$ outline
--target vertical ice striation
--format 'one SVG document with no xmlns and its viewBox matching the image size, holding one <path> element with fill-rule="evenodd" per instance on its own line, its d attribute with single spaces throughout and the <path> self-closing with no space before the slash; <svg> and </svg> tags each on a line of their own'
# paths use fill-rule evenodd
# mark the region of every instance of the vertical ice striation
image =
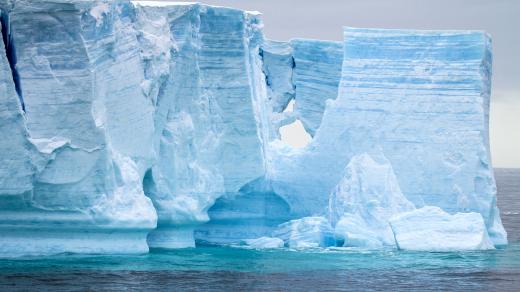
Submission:
<svg viewBox="0 0 520 292">
<path fill-rule="evenodd" d="M 20 132 L 13 140 L 26 139 L 32 143 L 39 159 L 33 159 L 15 168 L 11 166 L 11 172 L 25 175 L 30 164 L 38 162 L 38 167 L 33 167 L 31 186 L 14 208 L 7 204 L 9 211 L 2 212 L 2 253 L 19 254 L 69 252 L 147 252 L 146 233 L 156 225 L 156 213 L 151 202 L 143 193 L 142 180 L 145 170 L 153 161 L 153 105 L 141 92 L 139 85 L 142 78 L 141 61 L 132 22 L 132 11 L 129 3 L 87 2 L 58 1 L 17 1 L 9 15 L 9 31 L 13 49 L 14 63 L 25 108 L 24 116 L 12 106 L 14 114 L 18 112 L 17 127 L 23 127 L 20 121 L 25 121 L 27 134 Z M 20 246 L 19 242 L 28 242 L 26 246 Z"/>
<path fill-rule="evenodd" d="M 9 62 L 7 57 L 3 42 L 0 45 L 0 132 L 3 136 L 0 140 L 0 149 L 1 153 L 8 153 L 11 155 L 2 155 L 0 165 L 0 205 L 2 213 L 11 209 L 15 209 L 24 205 L 25 196 L 29 195 L 33 188 L 32 183 L 33 177 L 37 170 L 38 156 L 34 146 L 30 143 L 25 124 L 25 119 L 20 101 L 16 91 Z M 0 27 L 3 33 L 7 34 L 7 27 Z"/>
<path fill-rule="evenodd" d="M 266 89 L 267 98 L 266 103 L 268 107 L 267 114 L 269 115 L 270 123 L 268 141 L 280 138 L 278 129 L 282 126 L 294 121 L 294 114 L 285 110 L 289 104 L 295 97 L 295 88 L 292 80 L 293 76 L 294 62 L 292 54 L 292 48 L 288 42 L 265 40 L 261 47 L 260 53 L 262 58 L 262 69 L 265 75 Z"/>
<path fill-rule="evenodd" d="M 265 91 L 258 48 L 263 38 L 260 30 L 261 24 L 255 14 L 233 9 L 186 3 L 163 3 L 159 6 L 155 3 L 136 1 L 137 19 L 142 32 L 140 36 L 147 77 L 144 88 L 156 101 L 155 130 L 155 146 L 159 159 L 144 178 L 145 193 L 152 199 L 159 215 L 158 229 L 153 231 L 147 240 L 152 247 L 177 247 L 194 246 L 193 231 L 196 226 L 209 220 L 207 212 L 217 198 L 227 193 L 237 193 L 243 185 L 263 175 L 264 169 L 262 137 L 266 123 L 262 108 Z"/>
</svg>

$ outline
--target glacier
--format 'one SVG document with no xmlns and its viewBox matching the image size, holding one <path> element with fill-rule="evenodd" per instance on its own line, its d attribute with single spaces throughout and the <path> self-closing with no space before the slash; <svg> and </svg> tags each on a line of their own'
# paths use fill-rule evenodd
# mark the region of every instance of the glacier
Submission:
<svg viewBox="0 0 520 292">
<path fill-rule="evenodd" d="M 507 234 L 502 225 L 496 203 L 496 189 L 490 155 L 488 130 L 492 56 L 490 36 L 481 31 L 438 31 L 344 28 L 343 42 L 305 39 L 282 41 L 265 39 L 261 13 L 189 2 L 62 0 L 1 0 L 0 5 L 2 40 L 0 47 L 0 151 L 0 257 L 65 253 L 146 253 L 151 248 L 185 248 L 199 244 L 240 245 L 255 248 L 324 248 L 334 246 L 444 251 L 489 249 L 507 244 Z M 286 143 L 280 133 L 283 126 L 300 124 L 310 138 L 309 144 L 298 149 Z"/>
</svg>

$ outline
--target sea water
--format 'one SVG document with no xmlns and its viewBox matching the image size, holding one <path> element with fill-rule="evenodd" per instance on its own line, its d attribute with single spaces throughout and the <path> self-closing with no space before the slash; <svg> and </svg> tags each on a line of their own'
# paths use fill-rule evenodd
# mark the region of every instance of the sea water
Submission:
<svg viewBox="0 0 520 292">
<path fill-rule="evenodd" d="M 130 256 L 119 255 L 107 256 L 64 254 L 49 257 L 25 258 L 10 260 L 0 260 L 0 291 L 51 290 L 55 291 L 144 290 L 172 291 L 199 290 L 289 290 L 293 291 L 340 290 L 350 291 L 369 290 L 379 291 L 402 290 L 466 290 L 471 291 L 516 290 L 520 288 L 520 169 L 497 169 L 498 201 L 503 222 L 508 232 L 510 244 L 506 248 L 489 251 L 439 253 L 398 251 L 393 249 L 377 250 L 366 250 L 342 248 L 299 250 L 285 249 L 259 250 L 236 247 L 217 247 L 211 246 L 174 250 L 153 249 L 149 254 Z"/>
</svg>

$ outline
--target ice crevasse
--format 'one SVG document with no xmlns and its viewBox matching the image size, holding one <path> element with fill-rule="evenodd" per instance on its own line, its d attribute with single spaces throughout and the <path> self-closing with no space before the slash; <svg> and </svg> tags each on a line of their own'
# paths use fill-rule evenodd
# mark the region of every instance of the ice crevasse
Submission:
<svg viewBox="0 0 520 292">
<path fill-rule="evenodd" d="M 64 253 L 143 253 L 154 247 L 169 248 L 192 247 L 199 244 L 244 244 L 255 248 L 351 246 L 367 248 L 389 247 L 416 250 L 453 250 L 488 249 L 508 243 L 496 205 L 496 190 L 490 158 L 488 128 L 491 69 L 491 40 L 485 33 L 476 31 L 424 31 L 344 28 L 344 42 L 298 39 L 285 42 L 265 39 L 260 13 L 196 3 L 139 1 L 1 0 L 2 41 L 0 51 L 0 257 Z M 298 121 L 312 139 L 306 147 L 293 148 L 280 139 L 280 128 Z"/>
</svg>

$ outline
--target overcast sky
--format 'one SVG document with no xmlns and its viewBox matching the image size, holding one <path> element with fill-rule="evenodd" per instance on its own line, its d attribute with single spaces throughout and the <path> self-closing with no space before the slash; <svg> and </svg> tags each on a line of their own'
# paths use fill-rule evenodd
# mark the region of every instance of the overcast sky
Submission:
<svg viewBox="0 0 520 292">
<path fill-rule="evenodd" d="M 493 163 L 495 167 L 520 167 L 520 0 L 329 0 L 312 1 L 298 0 L 209 0 L 201 2 L 262 12 L 266 36 L 271 39 L 284 40 L 296 37 L 342 40 L 342 26 L 392 28 L 435 29 L 475 29 L 488 31 L 493 39 L 494 63 L 492 104 L 491 109 L 491 140 Z"/>
</svg>

